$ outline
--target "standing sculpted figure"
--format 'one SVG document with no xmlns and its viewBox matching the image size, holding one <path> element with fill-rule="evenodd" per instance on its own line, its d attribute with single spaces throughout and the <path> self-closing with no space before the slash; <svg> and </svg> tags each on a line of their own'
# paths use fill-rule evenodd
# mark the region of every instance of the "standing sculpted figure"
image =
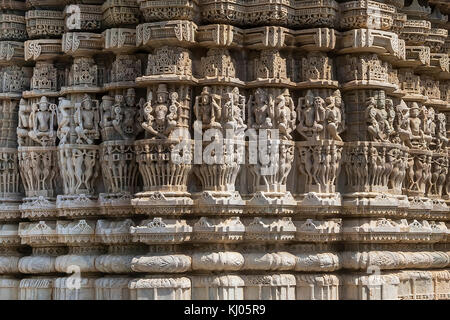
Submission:
<svg viewBox="0 0 450 320">
<path fill-rule="evenodd" d="M 201 121 L 204 129 L 213 128 L 222 128 L 220 122 L 222 115 L 222 108 L 221 108 L 218 96 L 211 93 L 209 87 L 204 87 L 201 93 L 201 95 L 196 97 L 194 107 L 194 113 L 196 117 L 197 121 Z"/>
<path fill-rule="evenodd" d="M 273 129 L 273 123 L 272 119 L 274 114 L 274 100 L 271 94 L 268 95 L 264 89 L 259 88 L 255 91 L 254 102 L 253 100 L 253 96 L 250 96 L 248 103 L 248 109 L 251 116 L 249 118 L 253 120 L 251 123 L 251 127 L 255 129 Z"/>
<path fill-rule="evenodd" d="M 295 126 L 295 122 L 296 118 L 295 107 L 292 99 L 290 96 L 288 89 L 286 89 L 283 93 L 276 98 L 275 117 L 277 123 L 277 127 L 280 132 L 282 138 L 292 139 L 291 133 Z"/>
<path fill-rule="evenodd" d="M 62 145 L 68 142 L 68 138 L 70 131 L 70 124 L 71 118 L 70 113 L 71 105 L 71 101 L 61 97 L 59 98 L 58 113 L 58 128 L 57 133 L 58 137 L 60 140 L 60 145 Z"/>
<path fill-rule="evenodd" d="M 448 144 L 447 132 L 446 125 L 446 117 L 444 113 L 437 113 L 435 117 L 437 125 L 435 127 L 435 134 L 437 142 L 437 146 L 436 149 L 439 150 L 444 150 L 447 148 Z"/>
<path fill-rule="evenodd" d="M 123 112 L 125 104 L 124 97 L 121 95 L 116 95 L 115 98 L 114 105 L 112 106 L 113 116 L 112 124 L 115 130 L 119 133 L 122 138 L 126 139 L 125 135 L 122 129 L 123 116 Z"/>
<path fill-rule="evenodd" d="M 366 113 L 367 129 L 371 138 L 375 141 L 384 142 L 388 142 L 389 130 L 388 114 L 385 108 L 385 102 L 381 100 L 376 101 L 374 97 L 370 97 L 366 103 Z"/>
<path fill-rule="evenodd" d="M 84 142 L 88 144 L 92 144 L 94 139 L 98 138 L 99 132 L 98 127 L 99 117 L 98 112 L 98 108 L 93 100 L 86 94 L 84 98 L 81 103 L 76 105 L 76 110 L 74 116 L 76 126 L 75 130 L 78 137 L 76 143 L 82 144 Z"/>
<path fill-rule="evenodd" d="M 223 101 L 223 109 L 224 115 L 223 115 L 225 123 L 224 128 L 233 130 L 235 136 L 242 136 L 247 126 L 244 124 L 245 114 L 245 97 L 239 94 L 239 90 L 235 87 L 232 91 L 224 94 L 222 99 Z"/>
<path fill-rule="evenodd" d="M 29 132 L 31 126 L 30 124 L 30 120 L 31 106 L 30 106 L 26 103 L 25 99 L 21 98 L 19 105 L 18 124 L 17 130 L 18 142 L 19 146 L 20 146 L 24 145 Z"/>
<path fill-rule="evenodd" d="M 107 95 L 102 97 L 102 101 L 100 106 L 101 112 L 100 128 L 105 129 L 112 127 L 112 112 L 113 100 L 114 99 Z"/>
<path fill-rule="evenodd" d="M 422 121 L 420 117 L 419 118 L 420 113 L 420 109 L 417 103 L 415 101 L 410 109 L 409 126 L 411 133 L 408 144 L 412 146 L 413 147 L 418 147 L 422 146 L 425 147 L 425 141 L 424 136 L 425 136 L 424 132 L 422 128 Z"/>
<path fill-rule="evenodd" d="M 342 138 L 338 135 L 343 128 L 342 123 L 342 113 L 336 102 L 336 96 L 331 96 L 326 99 L 327 106 L 326 107 L 326 125 L 327 131 L 329 135 L 333 140 L 342 141 Z"/>
<path fill-rule="evenodd" d="M 56 133 L 54 129 L 56 117 L 56 112 L 57 106 L 54 104 L 50 104 L 45 96 L 40 99 L 39 104 L 33 104 L 32 109 L 30 116 L 30 130 L 28 134 L 31 139 L 37 143 L 43 146 L 47 146 L 54 145 L 56 138 Z"/>
<path fill-rule="evenodd" d="M 123 114 L 123 118 L 122 129 L 126 137 L 127 138 L 135 136 L 137 132 L 135 121 L 136 115 L 136 94 L 134 88 L 127 89 L 127 94 L 125 98 L 125 104 Z"/>
</svg>

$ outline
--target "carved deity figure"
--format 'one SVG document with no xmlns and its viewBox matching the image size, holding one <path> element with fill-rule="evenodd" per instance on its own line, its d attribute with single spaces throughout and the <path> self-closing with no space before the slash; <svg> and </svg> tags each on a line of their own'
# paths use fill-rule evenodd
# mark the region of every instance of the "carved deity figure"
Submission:
<svg viewBox="0 0 450 320">
<path fill-rule="evenodd" d="M 101 114 L 100 127 L 103 129 L 111 128 L 113 126 L 112 123 L 113 120 L 112 116 L 112 107 L 114 103 L 114 102 L 113 98 L 107 95 L 102 97 L 102 101 L 100 106 L 101 112 L 100 116 Z"/>
<path fill-rule="evenodd" d="M 446 117 L 444 113 L 437 113 L 435 117 L 436 122 L 435 129 L 436 146 L 436 150 L 444 150 L 447 148 L 448 144 L 447 132 L 446 125 Z"/>
<path fill-rule="evenodd" d="M 299 99 L 298 118 L 300 121 L 297 127 L 297 131 L 305 138 L 308 140 L 319 140 L 322 132 L 324 128 L 323 123 L 326 115 L 326 111 L 323 105 L 325 103 L 321 97 L 314 97 L 313 93 L 309 89 L 305 97 Z"/>
<path fill-rule="evenodd" d="M 305 97 L 299 99 L 299 107 L 297 111 L 298 113 L 299 123 L 296 130 L 308 141 L 316 141 L 322 139 L 330 139 L 338 141 L 343 141 L 339 134 L 344 131 L 345 125 L 343 119 L 343 114 L 341 108 L 343 104 L 340 96 L 340 92 L 338 91 L 324 100 L 322 97 L 314 95 L 309 89 Z"/>
<path fill-rule="evenodd" d="M 23 146 L 26 142 L 26 138 L 28 137 L 29 130 L 31 129 L 30 120 L 31 106 L 26 103 L 25 99 L 21 99 L 19 105 L 18 125 L 17 130 L 18 142 L 19 146 Z"/>
<path fill-rule="evenodd" d="M 425 138 L 425 134 L 423 130 L 423 124 L 422 119 L 419 117 L 420 113 L 420 109 L 417 103 L 415 102 L 411 105 L 408 122 L 408 127 L 410 130 L 410 134 L 409 138 L 405 143 L 411 148 L 426 148 Z"/>
<path fill-rule="evenodd" d="M 342 113 L 336 102 L 336 96 L 331 96 L 326 99 L 327 106 L 326 107 L 326 115 L 325 119 L 327 132 L 330 138 L 338 141 L 342 141 L 342 139 L 339 135 L 340 131 L 342 131 L 343 127 L 342 122 Z"/>
<path fill-rule="evenodd" d="M 166 84 L 159 84 L 156 94 L 156 101 L 154 105 L 152 104 L 153 96 L 152 91 L 149 92 L 148 97 L 143 109 L 145 122 L 141 123 L 143 128 L 152 135 L 163 139 L 167 139 L 177 126 L 182 106 L 178 100 L 178 94 L 175 92 L 168 93 Z"/>
<path fill-rule="evenodd" d="M 286 140 L 292 139 L 291 133 L 295 127 L 296 116 L 294 104 L 289 92 L 287 89 L 281 92 L 275 97 L 264 89 L 258 88 L 255 92 L 254 99 L 251 95 L 248 104 L 249 123 L 251 128 L 259 130 L 262 129 L 274 129 L 279 131 L 279 139 Z"/>
<path fill-rule="evenodd" d="M 397 143 L 401 143 L 403 142 L 406 146 L 410 147 L 410 141 L 411 131 L 409 121 L 410 116 L 409 109 L 405 102 L 401 100 L 400 104 L 395 107 L 395 112 L 394 125 L 395 133 L 392 142 Z"/>
<path fill-rule="evenodd" d="M 245 116 L 245 96 L 239 94 L 239 89 L 236 87 L 230 92 L 224 94 L 222 98 L 223 106 L 223 114 L 224 128 L 233 130 L 234 134 L 237 136 L 242 136 L 247 126 L 244 124 Z"/>
<path fill-rule="evenodd" d="M 248 109 L 251 115 L 250 119 L 253 119 L 252 128 L 257 129 L 272 129 L 272 120 L 274 113 L 274 99 L 272 95 L 267 93 L 264 89 L 258 88 L 255 93 L 254 102 L 253 97 L 251 95 L 248 103 Z"/>
<path fill-rule="evenodd" d="M 280 133 L 280 137 L 284 137 L 288 139 L 292 139 L 291 133 L 295 126 L 296 118 L 295 107 L 292 99 L 290 96 L 288 89 L 286 89 L 282 94 L 277 97 L 275 103 L 276 103 L 275 112 L 275 118 L 277 125 L 277 127 Z"/>
<path fill-rule="evenodd" d="M 201 121 L 203 129 L 216 128 L 222 128 L 220 122 L 222 115 L 222 109 L 219 102 L 220 98 L 216 95 L 211 93 L 211 89 L 208 87 L 204 87 L 201 93 L 201 95 L 196 97 L 194 107 L 194 113 L 196 117 L 197 121 Z"/>
<path fill-rule="evenodd" d="M 371 139 L 371 140 L 381 142 L 389 142 L 388 137 L 392 134 L 393 130 L 390 125 L 388 118 L 388 113 L 386 110 L 386 101 L 383 99 L 374 100 L 376 99 L 374 97 L 370 97 L 366 103 L 366 114 L 367 130 Z"/>
<path fill-rule="evenodd" d="M 70 131 L 70 125 L 71 117 L 70 113 L 71 105 L 71 101 L 61 97 L 59 98 L 58 113 L 58 126 L 57 135 L 60 140 L 60 145 L 62 145 L 68 142 L 68 139 Z"/>
<path fill-rule="evenodd" d="M 56 118 L 56 112 L 57 106 L 54 104 L 50 104 L 45 96 L 41 98 L 39 104 L 32 104 L 32 110 L 30 114 L 30 130 L 28 134 L 31 139 L 37 143 L 43 146 L 50 146 L 55 144 L 56 137 L 56 133 L 54 129 Z"/>
<path fill-rule="evenodd" d="M 420 118 L 422 119 L 423 135 L 423 140 L 425 140 L 425 146 L 429 146 L 434 143 L 433 142 L 433 135 L 435 134 L 435 130 L 436 124 L 434 123 L 435 119 L 435 112 L 433 108 L 432 107 L 428 108 L 426 106 L 422 106 L 422 108 L 420 114 Z"/>
<path fill-rule="evenodd" d="M 136 94 L 134 89 L 130 87 L 127 92 L 125 99 L 124 109 L 123 111 L 122 130 L 124 134 L 125 138 L 129 138 L 135 136 L 137 131 L 135 123 L 136 113 Z"/>
<path fill-rule="evenodd" d="M 86 94 L 83 99 L 81 103 L 76 104 L 76 110 L 74 116 L 76 126 L 75 130 L 77 134 L 77 138 L 76 143 L 83 144 L 81 143 L 93 144 L 93 140 L 99 137 L 99 131 L 98 126 L 99 120 L 99 116 L 97 102 L 99 101 L 94 101 Z"/>
</svg>

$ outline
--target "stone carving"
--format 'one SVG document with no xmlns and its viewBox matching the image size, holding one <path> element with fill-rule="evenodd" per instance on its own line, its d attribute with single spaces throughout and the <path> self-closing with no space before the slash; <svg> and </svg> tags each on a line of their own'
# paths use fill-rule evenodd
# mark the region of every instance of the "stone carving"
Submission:
<svg viewBox="0 0 450 320">
<path fill-rule="evenodd" d="M 142 127 L 153 136 L 164 139 L 167 139 L 171 134 L 183 120 L 181 117 L 182 110 L 182 106 L 178 100 L 178 93 L 173 91 L 169 94 L 167 90 L 167 85 L 163 84 L 160 84 L 156 92 L 156 102 L 153 107 L 152 102 L 153 98 L 151 90 L 149 93 L 147 102 L 144 106 L 144 118 L 146 121 L 142 123 Z"/>
<path fill-rule="evenodd" d="M 76 126 L 75 131 L 77 135 L 76 143 L 81 144 L 85 143 L 89 145 L 93 144 L 94 140 L 99 138 L 100 132 L 98 125 L 99 123 L 99 108 L 97 100 L 92 100 L 89 95 L 85 95 L 80 103 L 75 105 L 74 121 Z"/>
</svg>

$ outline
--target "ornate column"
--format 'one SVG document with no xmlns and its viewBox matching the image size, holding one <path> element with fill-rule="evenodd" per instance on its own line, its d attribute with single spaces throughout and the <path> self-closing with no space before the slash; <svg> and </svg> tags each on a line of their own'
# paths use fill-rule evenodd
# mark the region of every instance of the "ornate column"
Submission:
<svg viewBox="0 0 450 320">
<path fill-rule="evenodd" d="M 142 112 L 140 108 L 145 104 L 145 100 L 138 101 L 138 93 L 134 80 L 142 75 L 141 56 L 135 53 L 136 49 L 136 33 L 135 26 L 139 21 L 139 8 L 136 1 L 105 1 L 102 7 L 103 15 L 102 24 L 108 28 L 103 33 L 104 49 L 111 57 L 106 60 L 112 62 L 107 66 L 103 88 L 108 91 L 102 97 L 100 108 L 100 125 L 102 141 L 100 145 L 100 162 L 105 190 L 99 194 L 99 202 L 101 213 L 106 216 L 109 220 L 97 220 L 96 235 L 99 241 L 108 247 L 108 252 L 95 258 L 95 267 L 107 275 L 95 281 L 96 295 L 96 300 L 130 300 L 129 282 L 133 279 L 128 274 L 134 272 L 131 268 L 131 263 L 134 256 L 140 253 L 145 253 L 146 246 L 139 244 L 133 244 L 130 232 L 130 227 L 136 224 L 129 218 L 135 215 L 131 200 L 138 187 L 138 165 L 136 161 L 134 146 L 134 141 L 137 135 L 143 131 L 141 124 Z"/>
<path fill-rule="evenodd" d="M 18 161 L 17 140 L 16 132 L 18 120 L 17 116 L 19 101 L 22 97 L 22 92 L 29 88 L 31 70 L 24 61 L 24 46 L 23 42 L 27 37 L 24 14 L 25 8 L 24 3 L 16 2 L 6 2 L 0 4 L 0 77 L 1 81 L 0 88 L 0 192 L 0 219 L 2 227 L 0 228 L 1 240 L 0 248 L 2 252 L 0 260 L 0 291 L 3 299 L 18 300 L 19 280 L 12 275 L 19 273 L 18 266 L 18 260 L 21 255 L 16 250 L 19 246 L 17 228 L 17 221 L 21 219 L 20 207 L 23 190 L 20 185 L 20 178 Z"/>
<path fill-rule="evenodd" d="M 140 122 L 144 132 L 143 138 L 135 141 L 136 160 L 142 181 L 142 191 L 135 194 L 132 203 L 136 213 L 149 217 L 131 230 L 134 242 L 148 245 L 148 253 L 134 258 L 132 262 L 132 271 L 145 273 L 129 283 L 130 296 L 132 300 L 191 299 L 191 279 L 178 275 L 190 270 L 191 260 L 182 244 L 189 240 L 192 227 L 181 217 L 192 212 L 193 201 L 188 190 L 188 178 L 192 165 L 192 144 L 189 133 L 192 86 L 196 84 L 197 80 L 193 73 L 191 51 L 187 48 L 195 42 L 194 36 L 198 26 L 193 22 L 185 19 L 184 13 L 189 14 L 192 7 L 187 4 L 180 4 L 173 2 L 165 3 L 164 8 L 152 1 L 138 1 L 146 23 L 138 25 L 136 32 L 136 45 L 150 51 L 144 76 L 136 78 L 137 85 L 147 88 L 147 99 L 141 107 L 142 117 Z M 164 22 L 151 22 L 156 20 L 164 20 Z"/>
<path fill-rule="evenodd" d="M 396 299 L 396 290 L 398 286 L 398 278 L 382 270 L 375 280 L 370 276 L 372 268 L 378 268 L 375 262 L 368 259 L 368 263 L 355 269 L 361 272 L 348 271 L 353 267 L 350 260 L 361 255 L 364 250 L 380 250 L 376 236 L 367 239 L 362 235 L 356 239 L 347 234 L 357 231 L 366 232 L 367 227 L 386 217 L 404 216 L 409 205 L 407 197 L 402 194 L 402 185 L 406 169 L 407 149 L 397 135 L 396 108 L 401 98 L 395 66 L 405 60 L 404 43 L 394 31 L 403 20 L 396 10 L 404 4 L 397 1 L 386 3 L 379 1 L 351 1 L 340 4 L 341 14 L 341 27 L 349 31 L 343 32 L 338 47 L 339 56 L 334 60 L 338 66 L 337 73 L 340 82 L 346 109 L 347 129 L 343 136 L 345 142 L 342 157 L 343 178 L 339 183 L 339 188 L 345 191 L 343 199 L 342 212 L 344 216 L 342 223 L 342 235 L 345 242 L 341 260 L 345 273 L 342 279 L 342 299 Z M 389 269 L 383 266 L 376 270 Z M 364 248 L 365 241 L 371 243 Z M 392 241 L 387 237 L 386 242 Z"/>
<path fill-rule="evenodd" d="M 66 64 L 64 82 L 61 88 L 58 109 L 59 114 L 57 135 L 59 140 L 57 151 L 59 168 L 62 176 L 63 192 L 57 198 L 58 216 L 70 220 L 57 222 L 57 231 L 59 242 L 69 246 L 69 254 L 57 257 L 55 266 L 57 271 L 69 275 L 55 279 L 53 299 L 58 300 L 74 300 L 95 299 L 95 280 L 100 276 L 95 266 L 95 258 L 105 251 L 96 238 L 95 233 L 96 220 L 84 220 L 97 217 L 100 213 L 97 192 L 97 180 L 100 174 L 99 149 L 97 143 L 101 136 L 100 127 L 100 102 L 95 95 L 103 91 L 101 87 L 106 76 L 102 65 L 104 58 L 96 59 L 95 55 L 100 53 L 103 48 L 102 34 L 95 32 L 101 29 L 102 12 L 100 5 L 90 5 L 78 4 L 74 6 L 66 6 L 64 13 L 66 31 L 62 38 L 62 51 L 71 58 L 70 64 Z"/>
<path fill-rule="evenodd" d="M 251 198 L 247 202 L 246 212 L 254 214 L 287 214 L 293 212 L 296 202 L 287 187 L 287 181 L 294 159 L 294 144 L 292 135 L 295 128 L 296 115 L 294 103 L 289 88 L 293 88 L 294 84 L 288 76 L 287 71 L 287 61 L 279 50 L 284 46 L 284 42 L 269 41 L 269 44 L 259 43 L 256 49 L 262 49 L 255 52 L 249 68 L 251 81 L 246 84 L 252 89 L 248 101 L 248 128 L 254 134 L 253 143 L 248 145 L 248 168 L 250 175 L 248 181 Z M 266 36 L 275 36 L 269 32 Z M 259 149 L 251 148 L 256 146 L 256 141 Z"/>
<path fill-rule="evenodd" d="M 20 273 L 19 268 L 19 261 L 22 255 L 19 251 L 21 240 L 18 231 L 18 225 L 15 223 L 2 223 L 0 226 L 0 298 L 3 300 L 19 300 L 19 285 L 20 281 L 18 277 Z"/>
<path fill-rule="evenodd" d="M 231 56 L 237 53 L 231 50 L 233 45 L 242 45 L 242 31 L 231 26 L 219 25 L 207 25 L 197 32 L 208 48 L 206 56 L 201 58 L 201 66 L 199 84 L 203 86 L 200 93 L 195 98 L 193 109 L 195 120 L 193 125 L 195 143 L 194 174 L 201 183 L 202 191 L 195 198 L 195 213 L 210 214 L 226 213 L 231 214 L 242 213 L 244 202 L 235 187 L 240 168 L 244 160 L 241 155 L 244 151 L 244 134 L 247 127 L 244 123 L 246 115 L 246 100 L 240 89 L 245 83 L 239 79 L 238 68 L 235 59 Z"/>
<path fill-rule="evenodd" d="M 57 256 L 67 254 L 67 247 L 58 241 L 57 227 L 55 221 L 40 221 L 38 222 L 22 222 L 19 226 L 19 234 L 23 243 L 32 247 L 32 255 L 21 258 L 19 262 L 19 269 L 22 274 L 27 274 L 31 276 L 20 280 L 19 300 L 51 300 L 55 297 L 54 292 L 54 285 L 58 271 L 56 267 Z"/>
<path fill-rule="evenodd" d="M 57 221 L 56 230 L 58 237 L 58 242 L 64 244 L 69 247 L 68 253 L 57 257 L 55 261 L 55 268 L 57 272 L 69 274 L 67 276 L 56 278 L 54 284 L 53 300 L 95 300 L 96 296 L 96 289 L 95 284 L 99 277 L 100 270 L 96 267 L 96 260 L 104 251 L 104 247 L 101 245 L 96 236 L 96 224 L 95 220 L 87 220 L 81 219 L 72 221 Z"/>
<path fill-rule="evenodd" d="M 297 110 L 297 125 L 296 130 L 300 136 L 301 141 L 296 143 L 299 156 L 297 165 L 299 170 L 300 186 L 304 186 L 300 192 L 299 210 L 303 213 L 319 214 L 336 213 L 341 205 L 341 195 L 337 191 L 336 187 L 341 165 L 343 141 L 341 136 L 346 128 L 346 118 L 345 106 L 335 78 L 335 70 L 332 59 L 328 57 L 326 51 L 334 49 L 336 40 L 335 33 L 333 29 L 312 29 L 309 34 L 305 32 L 297 36 L 301 45 L 306 42 L 306 36 L 319 38 L 323 40 L 307 47 L 308 53 L 298 61 L 298 70 L 296 75 L 297 85 L 304 92 L 298 101 Z"/>
<path fill-rule="evenodd" d="M 68 32 L 63 35 L 63 51 L 73 57 L 73 63 L 66 71 L 66 82 L 60 92 L 65 98 L 60 97 L 58 108 L 59 113 L 58 130 L 59 144 L 58 148 L 59 162 L 63 183 L 64 195 L 58 195 L 57 204 L 59 215 L 68 217 L 95 216 L 98 212 L 97 196 L 95 194 L 95 180 L 99 173 L 99 165 L 98 161 L 99 153 L 99 148 L 95 143 L 100 137 L 100 104 L 94 95 L 102 90 L 99 86 L 98 71 L 93 55 L 99 52 L 102 47 L 101 36 L 95 33 L 75 32 Z"/>
<path fill-rule="evenodd" d="M 137 26 L 137 45 L 141 46 L 152 47 L 162 41 L 167 45 L 154 49 L 153 53 L 149 54 L 145 75 L 136 79 L 137 84 L 147 88 L 147 97 L 146 102 L 141 108 L 142 116 L 141 125 L 145 133 L 145 139 L 137 140 L 135 146 L 136 158 L 143 183 L 142 192 L 137 193 L 132 201 L 136 214 L 173 215 L 191 213 L 193 203 L 187 190 L 187 178 L 191 169 L 192 149 L 189 137 L 190 109 L 192 87 L 197 81 L 192 72 L 192 63 L 190 50 L 181 46 L 193 43 L 196 25 L 188 21 L 169 21 L 165 23 L 148 23 Z M 176 34 L 180 29 L 185 30 L 179 40 Z"/>
<path fill-rule="evenodd" d="M 56 218 L 57 214 L 56 204 L 57 188 L 60 187 L 58 174 L 56 145 L 57 145 L 58 110 L 57 106 L 59 93 L 61 85 L 60 76 L 63 70 L 57 68 L 57 59 L 62 56 L 61 39 L 54 39 L 62 36 L 64 29 L 64 21 L 62 12 L 49 10 L 28 10 L 26 16 L 27 30 L 31 39 L 25 42 L 25 60 L 35 62 L 29 90 L 23 93 L 24 98 L 19 105 L 19 120 L 17 129 L 19 149 L 19 162 L 22 180 L 25 190 L 24 202 L 21 206 L 22 216 L 33 220 Z"/>
<path fill-rule="evenodd" d="M 19 14 L 21 9 L 18 4 L 14 4 L 13 8 L 4 8 L 0 7 L 3 19 L 13 21 L 17 20 L 17 23 L 6 23 L 3 27 L 0 37 L 0 75 L 3 80 L 0 89 L 1 118 L 0 141 L 0 151 L 2 160 L 2 164 L 0 168 L 2 180 L 3 181 L 0 185 L 0 216 L 2 220 L 15 220 L 20 219 L 19 205 L 21 201 L 21 191 L 19 185 L 19 178 L 16 129 L 18 121 L 17 113 L 19 102 L 22 96 L 22 92 L 29 89 L 31 69 L 25 66 L 24 57 L 24 46 L 23 41 L 26 36 L 25 27 L 25 20 L 23 16 Z M 12 9 L 16 10 L 17 14 L 12 14 L 6 13 L 8 9 Z"/>
</svg>

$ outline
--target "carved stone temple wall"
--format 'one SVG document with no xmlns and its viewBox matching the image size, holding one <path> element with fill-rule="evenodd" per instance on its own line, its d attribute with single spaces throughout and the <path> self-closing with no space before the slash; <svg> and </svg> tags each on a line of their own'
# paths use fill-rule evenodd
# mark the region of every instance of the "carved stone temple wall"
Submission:
<svg viewBox="0 0 450 320">
<path fill-rule="evenodd" d="M 212 300 L 232 299 L 305 300 L 450 299 L 450 148 L 448 136 L 450 129 L 449 0 L 26 0 L 2 0 L 0 8 L 0 299 L 23 300 L 201 299 Z M 253 146 L 263 146 L 271 157 L 251 159 Z M 214 161 L 205 161 L 201 155 L 209 151 Z"/>
</svg>

